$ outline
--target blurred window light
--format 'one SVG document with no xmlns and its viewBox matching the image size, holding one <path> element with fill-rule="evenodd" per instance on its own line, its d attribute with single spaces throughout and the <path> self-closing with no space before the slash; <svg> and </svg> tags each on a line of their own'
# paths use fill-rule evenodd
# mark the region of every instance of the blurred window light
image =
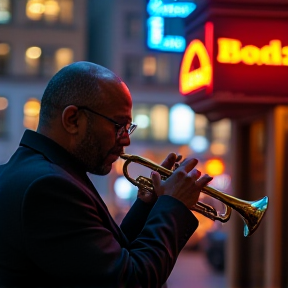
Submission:
<svg viewBox="0 0 288 288">
<path fill-rule="evenodd" d="M 32 98 L 27 101 L 24 106 L 24 115 L 27 116 L 38 116 L 40 111 L 40 101 L 37 99 Z"/>
<path fill-rule="evenodd" d="M 0 0 L 0 24 L 5 24 L 10 22 L 11 18 L 11 1 L 9 0 Z"/>
<path fill-rule="evenodd" d="M 27 74 L 35 75 L 40 73 L 40 62 L 42 53 L 42 49 L 40 47 L 34 46 L 33 47 L 29 47 L 26 51 L 25 55 L 26 69 Z"/>
<path fill-rule="evenodd" d="M 195 135 L 197 135 L 206 136 L 206 132 L 208 127 L 208 120 L 205 115 L 199 114 L 195 114 Z"/>
<path fill-rule="evenodd" d="M 177 54 L 175 58 L 170 55 L 158 53 L 153 55 L 145 56 L 144 57 L 140 55 L 128 54 L 123 57 L 123 77 L 126 82 L 131 82 L 134 84 L 138 83 L 141 84 L 153 83 L 158 84 L 167 84 L 171 85 L 173 84 L 178 85 L 178 75 L 177 70 L 174 66 L 179 64 L 179 58 Z"/>
<path fill-rule="evenodd" d="M 8 99 L 4 97 L 1 97 L 0 95 L 0 111 L 7 109 L 8 105 Z"/>
<path fill-rule="evenodd" d="M 0 43 L 0 75 L 4 75 L 8 74 L 9 67 L 10 55 L 10 45 L 6 43 Z"/>
<path fill-rule="evenodd" d="M 61 23 L 69 24 L 73 23 L 74 15 L 74 1 L 72 0 L 61 0 L 63 1 L 59 1 L 60 9 L 59 18 Z"/>
<path fill-rule="evenodd" d="M 167 140 L 168 134 L 169 108 L 165 105 L 156 105 L 151 108 L 151 115 L 150 113 L 151 123 L 152 135 L 153 139 L 158 140 Z"/>
<path fill-rule="evenodd" d="M 213 141 L 210 146 L 210 151 L 213 155 L 218 156 L 222 156 L 226 154 L 227 154 L 228 150 L 228 146 L 226 144 L 219 141 Z"/>
<path fill-rule="evenodd" d="M 48 23 L 58 22 L 63 23 L 70 24 L 73 20 L 73 0 L 28 0 L 26 4 L 26 16 L 31 20 L 35 21 L 39 21 L 43 20 Z"/>
<path fill-rule="evenodd" d="M 25 55 L 26 69 L 27 74 L 33 75 L 50 76 L 54 74 L 60 70 L 60 69 L 74 61 L 74 53 L 72 49 L 63 47 L 61 48 L 55 49 L 55 47 L 48 47 L 50 46 L 40 47 L 34 46 L 28 48 Z"/>
<path fill-rule="evenodd" d="M 10 52 L 10 45 L 9 45 L 6 43 L 0 43 L 0 57 L 3 56 L 5 56 L 9 54 Z"/>
<path fill-rule="evenodd" d="M 228 189 L 231 183 L 231 177 L 227 174 L 224 173 L 224 174 L 219 175 L 214 177 L 212 181 L 209 184 L 209 186 L 211 186 L 215 188 L 221 190 L 219 191 L 224 191 Z"/>
<path fill-rule="evenodd" d="M 39 20 L 41 19 L 43 14 L 45 11 L 45 9 L 44 0 L 28 0 L 26 6 L 26 14 L 29 19 L 34 20 Z"/>
<path fill-rule="evenodd" d="M 32 46 L 34 47 L 29 47 L 26 51 L 26 57 L 30 59 L 36 59 L 40 58 L 40 57 L 42 53 L 42 51 L 40 47 Z"/>
<path fill-rule="evenodd" d="M 145 104 L 135 104 L 133 107 L 133 120 L 137 123 L 138 127 L 132 136 L 135 139 L 149 140 L 156 141 L 168 141 L 169 119 L 169 109 L 166 105 L 160 104 L 152 105 L 152 106 Z"/>
<path fill-rule="evenodd" d="M 138 128 L 142 129 L 145 129 L 149 127 L 150 121 L 148 115 L 138 114 L 135 118 L 135 122 L 137 123 L 137 128 L 140 129 Z"/>
<path fill-rule="evenodd" d="M 157 66 L 156 58 L 152 56 L 146 56 L 148 57 L 144 57 L 143 62 L 143 75 L 146 76 L 154 76 L 156 72 Z"/>
<path fill-rule="evenodd" d="M 177 144 L 188 144 L 191 140 L 193 136 L 194 132 L 194 124 L 195 114 L 193 110 L 187 105 L 179 103 L 179 104 L 174 105 L 170 110 L 169 129 L 169 139 L 172 143 Z"/>
<path fill-rule="evenodd" d="M 222 120 L 215 122 L 211 123 L 212 135 L 213 140 L 226 141 L 227 141 L 230 139 L 231 131 L 231 121 L 228 119 L 222 119 Z"/>
<path fill-rule="evenodd" d="M 32 98 L 25 103 L 23 110 L 24 114 L 23 124 L 24 126 L 25 127 L 32 130 L 36 130 L 39 122 L 40 105 L 40 101 L 38 99 Z"/>
<path fill-rule="evenodd" d="M 142 104 L 135 104 L 133 107 L 133 118 L 136 123 L 137 123 L 138 127 L 135 131 L 131 136 L 136 139 L 149 139 L 150 133 L 150 108 L 148 105 Z"/>
<path fill-rule="evenodd" d="M 0 137 L 6 136 L 5 135 L 7 131 L 8 133 L 7 113 L 8 103 L 8 99 L 6 97 L 0 96 Z"/>
<path fill-rule="evenodd" d="M 218 159 L 209 159 L 211 160 L 207 160 L 204 164 L 205 169 L 206 173 L 213 177 L 216 176 L 217 176 L 223 173 L 225 169 L 225 166 L 222 160 Z"/>
<path fill-rule="evenodd" d="M 56 72 L 65 66 L 73 62 L 74 55 L 73 54 L 73 50 L 69 48 L 61 48 L 57 50 L 56 50 L 55 54 Z"/>
<path fill-rule="evenodd" d="M 45 2 L 45 7 L 44 16 L 46 21 L 49 22 L 53 22 L 57 21 L 58 17 L 59 17 L 60 7 L 58 1 L 54 0 L 50 0 Z"/>
<path fill-rule="evenodd" d="M 194 136 L 189 144 L 189 147 L 196 153 L 201 153 L 205 152 L 208 148 L 209 147 L 209 143 L 208 139 L 205 136 L 197 135 L 195 136 Z"/>
<path fill-rule="evenodd" d="M 117 178 L 114 184 L 114 190 L 116 195 L 121 199 L 129 199 L 134 196 L 135 189 L 137 190 L 124 176 L 120 176 L 122 177 Z"/>
</svg>

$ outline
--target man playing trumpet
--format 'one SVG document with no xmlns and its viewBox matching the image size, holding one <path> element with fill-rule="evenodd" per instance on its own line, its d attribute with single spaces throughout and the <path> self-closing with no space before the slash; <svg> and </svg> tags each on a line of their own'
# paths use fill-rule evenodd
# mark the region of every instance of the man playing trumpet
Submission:
<svg viewBox="0 0 288 288">
<path fill-rule="evenodd" d="M 158 172 L 152 172 L 152 178 L 155 194 L 145 191 L 140 191 L 137 199 L 119 227 L 112 218 L 105 204 L 86 174 L 88 172 L 99 175 L 105 175 L 110 172 L 112 165 L 130 143 L 129 135 L 137 128 L 131 118 L 132 100 L 129 90 L 122 80 L 109 70 L 101 66 L 87 62 L 76 62 L 60 70 L 49 82 L 42 96 L 39 126 L 37 132 L 26 130 L 21 140 L 20 146 L 8 162 L 0 167 L 0 286 L 9 287 L 152 287 L 161 287 L 170 275 L 180 251 L 197 227 L 198 221 L 190 210 L 197 201 L 201 190 L 212 178 L 207 175 L 201 176 L 196 168 L 197 160 L 192 158 L 186 158 L 166 181 L 162 181 Z M 171 170 L 177 159 L 176 154 L 170 153 L 161 165 Z"/>
</svg>

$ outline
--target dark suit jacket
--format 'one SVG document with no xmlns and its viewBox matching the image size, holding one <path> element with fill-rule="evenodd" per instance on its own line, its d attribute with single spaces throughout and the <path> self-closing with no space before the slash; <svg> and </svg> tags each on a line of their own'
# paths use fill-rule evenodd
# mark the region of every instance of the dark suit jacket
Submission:
<svg viewBox="0 0 288 288">
<path fill-rule="evenodd" d="M 103 201 L 79 163 L 65 150 L 50 139 L 35 132 L 27 130 L 24 134 L 18 149 L 5 165 L 0 166 L 0 287 L 68 287 L 72 286 L 111 287 L 161 287 L 168 277 L 175 263 L 178 254 L 198 225 L 198 221 L 183 203 L 169 196 L 160 196 L 154 206 L 150 206 L 138 199 L 131 208 L 120 227 L 116 225 Z"/>
</svg>

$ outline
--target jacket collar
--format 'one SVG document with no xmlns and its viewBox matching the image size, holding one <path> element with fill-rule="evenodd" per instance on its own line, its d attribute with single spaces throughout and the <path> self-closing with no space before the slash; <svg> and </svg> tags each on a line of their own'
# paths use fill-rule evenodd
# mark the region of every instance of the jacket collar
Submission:
<svg viewBox="0 0 288 288">
<path fill-rule="evenodd" d="M 86 172 L 82 164 L 72 155 L 65 149 L 57 143 L 51 139 L 39 133 L 35 132 L 31 130 L 26 130 L 20 142 L 20 146 L 28 147 L 41 154 L 49 161 L 55 164 L 60 166 L 68 172 L 74 175 L 79 175 L 87 177 Z"/>
</svg>

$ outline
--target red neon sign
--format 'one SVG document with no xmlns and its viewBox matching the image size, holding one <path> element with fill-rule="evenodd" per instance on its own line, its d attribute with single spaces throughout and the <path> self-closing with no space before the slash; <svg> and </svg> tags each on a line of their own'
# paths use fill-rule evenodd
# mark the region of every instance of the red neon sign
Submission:
<svg viewBox="0 0 288 288">
<path fill-rule="evenodd" d="M 206 89 L 206 93 L 212 92 L 213 78 L 213 74 L 214 70 L 212 65 L 213 61 L 213 23 L 209 22 L 205 26 L 205 45 L 198 39 L 191 41 L 184 53 L 180 69 L 179 80 L 179 90 L 182 95 L 186 95 L 201 89 Z M 218 63 L 225 64 L 240 64 L 260 66 L 288 66 L 288 46 L 283 46 L 281 41 L 277 39 L 272 40 L 262 47 L 258 47 L 254 45 L 248 45 L 244 46 L 240 40 L 236 39 L 222 37 L 217 39 L 218 49 L 216 60 Z M 200 63 L 200 67 L 196 69 L 191 65 L 195 57 L 198 57 Z"/>
<path fill-rule="evenodd" d="M 237 39 L 223 38 L 218 38 L 218 52 L 217 61 L 221 63 L 237 64 L 241 62 L 247 65 L 269 65 L 284 66 L 288 66 L 288 46 L 282 47 L 282 44 L 280 40 L 271 40 L 268 45 L 266 45 L 261 48 L 259 48 L 253 45 L 249 45 L 242 47 L 242 43 Z"/>
</svg>

